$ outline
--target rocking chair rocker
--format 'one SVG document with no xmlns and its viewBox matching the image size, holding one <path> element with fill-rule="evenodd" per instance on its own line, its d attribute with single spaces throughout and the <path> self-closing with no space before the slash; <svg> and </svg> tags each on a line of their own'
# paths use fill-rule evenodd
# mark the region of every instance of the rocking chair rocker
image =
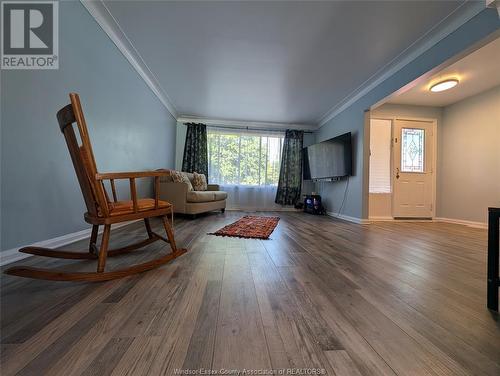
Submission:
<svg viewBox="0 0 500 376">
<path fill-rule="evenodd" d="M 83 219 L 93 226 L 88 251 L 76 252 L 50 249 L 39 247 L 23 247 L 19 252 L 42 256 L 66 259 L 97 259 L 97 272 L 67 272 L 48 269 L 23 266 L 12 267 L 5 271 L 6 274 L 24 277 L 60 281 L 102 281 L 120 278 L 152 269 L 162 265 L 185 253 L 187 249 L 180 249 L 176 247 L 173 231 L 167 217 L 173 214 L 173 207 L 169 202 L 159 200 L 159 178 L 169 173 L 160 171 L 108 173 L 98 173 L 85 121 L 78 94 L 70 93 L 71 103 L 58 111 L 57 116 L 60 128 L 64 135 L 80 186 L 87 209 Z M 158 240 L 162 240 L 170 244 L 172 252 L 159 258 L 123 269 L 110 271 L 105 271 L 106 258 L 129 252 L 152 243 Z M 143 219 L 148 236 L 145 240 L 118 249 L 108 250 L 111 225 L 139 219 Z M 138 199 L 135 181 L 140 178 L 154 178 L 155 198 Z M 118 201 L 114 181 L 120 179 L 129 179 L 131 200 L 125 201 Z M 161 217 L 166 233 L 166 238 L 152 231 L 149 219 L 154 217 Z M 104 226 L 101 244 L 98 251 L 96 243 L 100 224 Z M 113 201 L 110 200 L 104 183 L 109 180 Z M 81 144 L 80 146 L 72 125 L 76 122 L 78 128 Z"/>
</svg>

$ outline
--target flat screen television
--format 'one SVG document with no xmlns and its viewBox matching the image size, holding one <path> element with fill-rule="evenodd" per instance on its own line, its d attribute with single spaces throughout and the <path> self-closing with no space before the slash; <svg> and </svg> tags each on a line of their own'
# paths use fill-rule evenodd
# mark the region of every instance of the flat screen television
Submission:
<svg viewBox="0 0 500 376">
<path fill-rule="evenodd" d="M 349 132 L 333 138 L 310 146 L 304 149 L 304 179 L 307 180 L 336 178 L 352 175 L 352 158 L 351 133 Z"/>
</svg>

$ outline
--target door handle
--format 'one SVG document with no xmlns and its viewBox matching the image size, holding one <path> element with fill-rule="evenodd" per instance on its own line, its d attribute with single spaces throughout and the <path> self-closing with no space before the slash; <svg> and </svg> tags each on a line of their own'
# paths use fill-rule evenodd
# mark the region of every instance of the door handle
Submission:
<svg viewBox="0 0 500 376">
<path fill-rule="evenodd" d="M 399 174 L 399 168 L 396 168 L 396 179 L 399 179 L 400 175 Z"/>
</svg>

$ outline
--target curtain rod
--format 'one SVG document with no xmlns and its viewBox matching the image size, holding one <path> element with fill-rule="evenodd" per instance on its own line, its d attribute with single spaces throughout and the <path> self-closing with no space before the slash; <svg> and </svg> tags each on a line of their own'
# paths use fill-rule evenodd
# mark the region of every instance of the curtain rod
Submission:
<svg viewBox="0 0 500 376">
<path fill-rule="evenodd" d="M 284 133 L 286 129 L 267 128 L 249 127 L 248 126 L 244 127 L 233 126 L 225 125 L 207 125 L 207 127 L 216 128 L 230 129 L 243 130 L 249 130 L 249 131 L 253 130 L 260 131 L 277 132 Z M 303 130 L 303 132 L 307 134 L 311 134 L 315 132 L 311 131 Z M 294 130 L 301 130 L 299 129 L 291 129 Z"/>
</svg>

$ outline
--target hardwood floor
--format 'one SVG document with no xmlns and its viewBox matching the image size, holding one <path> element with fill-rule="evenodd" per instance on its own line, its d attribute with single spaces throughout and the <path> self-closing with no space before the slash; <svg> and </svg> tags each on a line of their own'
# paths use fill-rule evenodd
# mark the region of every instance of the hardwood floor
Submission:
<svg viewBox="0 0 500 376">
<path fill-rule="evenodd" d="M 85 283 L 38 281 L 1 275 L 1 375 L 170 375 L 179 370 L 214 369 L 319 369 L 330 375 L 500 375 L 500 327 L 498 317 L 486 309 L 486 230 L 442 223 L 387 223 L 360 225 L 299 213 L 278 213 L 282 220 L 268 241 L 217 237 L 206 234 L 240 218 L 241 211 L 203 216 L 195 220 L 176 219 L 175 231 L 178 247 L 188 247 L 190 252 L 159 269 L 123 279 L 101 283 Z M 164 243 L 157 242 L 136 253 L 109 260 L 110 268 L 116 268 L 131 261 L 144 261 L 169 249 Z M 37 257 L 23 260 L 23 264 L 51 267 L 60 265 L 75 270 L 89 270 L 96 265 L 91 261 L 64 261 Z M 111 233 L 111 247 L 145 236 L 143 224 L 139 222 Z M 85 241 L 70 246 L 75 249 L 85 249 Z M 154 231 L 161 231 L 161 222 L 154 222 Z"/>
</svg>

